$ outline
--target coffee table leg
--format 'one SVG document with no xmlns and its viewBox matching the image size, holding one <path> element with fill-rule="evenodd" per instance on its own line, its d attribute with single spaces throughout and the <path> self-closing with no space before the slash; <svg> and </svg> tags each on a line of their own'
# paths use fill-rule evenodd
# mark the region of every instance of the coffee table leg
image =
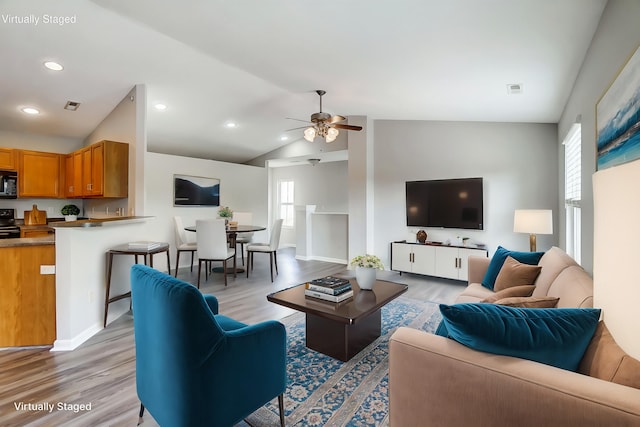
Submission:
<svg viewBox="0 0 640 427">
<path fill-rule="evenodd" d="M 308 313 L 306 315 L 306 346 L 311 349 L 330 356 L 338 360 L 347 361 L 358 353 L 380 336 L 381 332 L 381 310 L 377 311 L 353 324 L 346 324 L 321 317 Z"/>
</svg>

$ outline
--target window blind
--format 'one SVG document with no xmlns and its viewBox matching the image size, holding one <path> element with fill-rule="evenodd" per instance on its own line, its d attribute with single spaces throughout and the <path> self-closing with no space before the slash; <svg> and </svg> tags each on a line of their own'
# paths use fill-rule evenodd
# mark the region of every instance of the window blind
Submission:
<svg viewBox="0 0 640 427">
<path fill-rule="evenodd" d="M 571 206 L 580 206 L 581 194 L 581 124 L 574 124 L 568 133 L 563 143 L 565 147 L 565 204 Z"/>
</svg>

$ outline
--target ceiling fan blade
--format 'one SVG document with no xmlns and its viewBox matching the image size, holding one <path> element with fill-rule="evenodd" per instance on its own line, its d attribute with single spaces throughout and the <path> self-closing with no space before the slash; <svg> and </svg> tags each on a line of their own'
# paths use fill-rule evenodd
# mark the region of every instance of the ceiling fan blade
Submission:
<svg viewBox="0 0 640 427">
<path fill-rule="evenodd" d="M 295 118 L 286 117 L 285 119 L 287 119 L 303 122 L 308 123 L 312 123 L 307 120 L 303 120 Z"/>
<path fill-rule="evenodd" d="M 346 120 L 346 118 L 342 116 L 338 115 L 333 115 L 329 121 L 330 124 L 333 124 L 342 121 Z"/>
<path fill-rule="evenodd" d="M 306 126 L 298 127 L 285 130 L 283 131 L 286 132 L 292 131 L 294 130 L 305 129 L 309 127 L 308 125 Z"/>
<path fill-rule="evenodd" d="M 362 128 L 361 126 L 357 126 L 341 124 L 333 124 L 332 127 L 339 129 L 349 130 L 353 130 L 358 131 L 362 130 Z"/>
</svg>

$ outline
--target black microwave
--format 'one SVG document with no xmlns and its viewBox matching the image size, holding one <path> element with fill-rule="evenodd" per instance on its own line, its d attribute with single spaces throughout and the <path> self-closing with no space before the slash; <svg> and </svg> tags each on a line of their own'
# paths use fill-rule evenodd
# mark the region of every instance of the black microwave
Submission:
<svg viewBox="0 0 640 427">
<path fill-rule="evenodd" d="M 13 171 L 0 171 L 0 198 L 5 199 L 17 199 L 18 177 L 17 172 Z"/>
</svg>

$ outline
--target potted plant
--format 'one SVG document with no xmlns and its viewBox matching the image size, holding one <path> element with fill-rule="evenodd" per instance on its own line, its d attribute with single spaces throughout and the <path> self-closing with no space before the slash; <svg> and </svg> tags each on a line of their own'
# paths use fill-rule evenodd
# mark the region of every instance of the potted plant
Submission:
<svg viewBox="0 0 640 427">
<path fill-rule="evenodd" d="M 349 264 L 356 269 L 356 280 L 360 288 L 366 290 L 371 290 L 376 280 L 376 270 L 383 270 L 384 267 L 380 259 L 374 255 L 365 254 L 354 257 Z"/>
<path fill-rule="evenodd" d="M 77 220 L 77 216 L 80 212 L 80 210 L 77 206 L 72 204 L 69 204 L 62 207 L 61 212 L 63 216 L 64 214 L 65 220 L 66 221 L 75 221 Z"/>
<path fill-rule="evenodd" d="M 227 206 L 221 206 L 219 209 L 218 214 L 220 218 L 224 218 L 225 220 L 225 224 L 228 224 L 229 220 L 233 217 L 233 211 Z"/>
</svg>

